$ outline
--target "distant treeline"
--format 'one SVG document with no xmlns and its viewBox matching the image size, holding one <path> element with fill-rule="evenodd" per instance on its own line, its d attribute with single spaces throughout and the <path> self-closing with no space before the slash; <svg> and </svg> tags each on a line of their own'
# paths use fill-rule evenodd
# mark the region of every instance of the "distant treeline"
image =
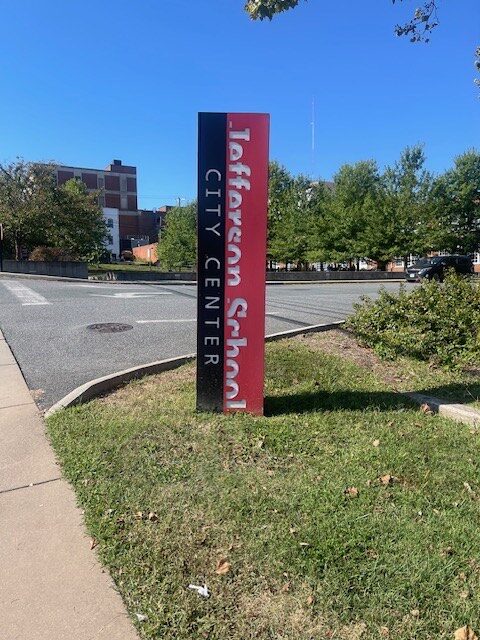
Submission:
<svg viewBox="0 0 480 640">
<path fill-rule="evenodd" d="M 480 153 L 472 149 L 455 158 L 453 167 L 438 176 L 425 169 L 425 156 L 422 146 L 405 148 L 397 162 L 381 171 L 375 159 L 342 165 L 331 182 L 314 181 L 302 175 L 294 176 L 277 162 L 270 162 L 268 230 L 268 259 L 280 263 L 289 263 L 305 270 L 313 262 L 358 264 L 361 259 L 374 260 L 381 269 L 393 258 L 402 258 L 411 254 L 420 255 L 437 250 L 469 254 L 479 250 L 480 242 Z M 174 209 L 169 212 L 159 251 L 160 263 L 164 268 L 173 269 L 196 264 L 196 203 Z"/>
</svg>

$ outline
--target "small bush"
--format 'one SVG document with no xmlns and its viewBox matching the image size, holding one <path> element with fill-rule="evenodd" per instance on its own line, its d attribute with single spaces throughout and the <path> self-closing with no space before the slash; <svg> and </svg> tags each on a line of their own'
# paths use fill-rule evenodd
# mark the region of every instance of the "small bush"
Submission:
<svg viewBox="0 0 480 640">
<path fill-rule="evenodd" d="M 454 367 L 480 364 L 480 288 L 475 283 L 453 273 L 449 273 L 443 284 L 433 281 L 422 282 L 421 286 L 409 293 L 403 285 L 398 295 L 382 290 L 376 301 L 364 297 L 361 304 L 355 304 L 355 313 L 347 321 L 347 326 L 352 330 L 362 343 L 373 348 L 381 357 L 394 358 L 401 355 L 421 360 L 428 360 L 447 367 Z"/>
<path fill-rule="evenodd" d="M 54 247 L 38 246 L 31 252 L 29 256 L 29 260 L 34 261 L 48 262 L 69 261 L 74 261 L 75 259 L 67 250 L 60 248 Z"/>
</svg>

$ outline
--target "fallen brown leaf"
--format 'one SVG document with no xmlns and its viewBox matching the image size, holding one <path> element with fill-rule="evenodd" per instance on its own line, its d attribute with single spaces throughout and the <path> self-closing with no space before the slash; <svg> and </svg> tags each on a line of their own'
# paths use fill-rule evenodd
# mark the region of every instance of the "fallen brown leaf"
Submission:
<svg viewBox="0 0 480 640">
<path fill-rule="evenodd" d="M 478 637 L 475 633 L 469 625 L 463 627 L 456 630 L 454 636 L 454 640 L 478 640 Z"/>
<path fill-rule="evenodd" d="M 413 617 L 418 617 L 420 615 L 420 611 L 418 609 L 414 609 L 410 612 Z"/>
<path fill-rule="evenodd" d="M 90 550 L 92 550 L 98 545 L 98 541 L 94 538 L 93 537 L 90 541 Z"/>
<path fill-rule="evenodd" d="M 224 575 L 228 573 L 231 569 L 231 565 L 226 558 L 222 558 L 217 561 L 216 572 L 219 575 Z"/>
<path fill-rule="evenodd" d="M 385 486 L 391 485 L 399 480 L 396 477 L 389 474 L 385 474 L 385 475 L 379 477 L 380 482 Z"/>
<path fill-rule="evenodd" d="M 475 493 L 471 486 L 468 482 L 464 482 L 463 485 L 464 487 L 470 495 L 474 495 Z"/>
<path fill-rule="evenodd" d="M 379 447 L 380 443 L 380 441 L 381 440 L 377 439 L 372 442 L 374 443 L 372 443 L 374 447 Z"/>
<path fill-rule="evenodd" d="M 351 486 L 353 487 L 347 487 L 344 491 L 344 493 L 345 495 L 353 498 L 358 496 L 359 492 L 358 488 Z"/>
<path fill-rule="evenodd" d="M 314 602 L 314 598 L 311 594 L 309 597 L 308 595 L 307 602 L 306 600 L 308 606 L 312 606 Z"/>
<path fill-rule="evenodd" d="M 156 513 L 152 512 L 150 512 L 148 516 L 149 521 L 154 522 L 158 520 L 158 517 Z"/>
<path fill-rule="evenodd" d="M 383 627 L 380 627 L 380 633 L 382 637 L 389 637 L 389 628 L 385 626 L 381 626 Z"/>
</svg>

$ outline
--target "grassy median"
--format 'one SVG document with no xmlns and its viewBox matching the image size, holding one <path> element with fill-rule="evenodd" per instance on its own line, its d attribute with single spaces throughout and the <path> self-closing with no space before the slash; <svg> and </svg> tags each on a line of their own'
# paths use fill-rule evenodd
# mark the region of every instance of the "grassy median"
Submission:
<svg viewBox="0 0 480 640">
<path fill-rule="evenodd" d="M 478 632 L 480 616 L 480 478 L 479 435 L 476 430 L 420 411 L 391 391 L 391 387 L 375 372 L 322 349 L 315 341 L 302 339 L 269 344 L 267 350 L 266 417 L 196 414 L 194 410 L 194 370 L 191 366 L 133 383 L 107 397 L 55 415 L 47 421 L 53 444 L 85 512 L 86 523 L 101 558 L 110 571 L 143 638 L 187 640 L 307 639 L 452 638 L 456 629 L 468 624 Z M 205 599 L 187 586 L 206 584 L 211 596 Z"/>
</svg>

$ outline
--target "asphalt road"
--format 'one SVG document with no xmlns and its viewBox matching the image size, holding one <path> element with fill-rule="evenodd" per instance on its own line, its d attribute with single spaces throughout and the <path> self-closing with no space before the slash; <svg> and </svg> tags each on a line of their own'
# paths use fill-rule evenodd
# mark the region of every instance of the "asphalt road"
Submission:
<svg viewBox="0 0 480 640">
<path fill-rule="evenodd" d="M 195 352 L 196 287 L 177 285 L 93 284 L 24 279 L 0 280 L 0 327 L 20 366 L 29 387 L 33 391 L 40 407 L 46 409 L 78 386 L 95 378 L 137 365 Z M 381 285 L 377 283 L 338 283 L 334 284 L 267 285 L 267 334 L 314 324 L 343 320 L 362 294 L 376 296 Z M 133 329 L 117 333 L 98 333 L 88 327 L 97 323 L 125 323 Z M 398 283 L 385 283 L 386 289 L 398 290 Z"/>
</svg>

